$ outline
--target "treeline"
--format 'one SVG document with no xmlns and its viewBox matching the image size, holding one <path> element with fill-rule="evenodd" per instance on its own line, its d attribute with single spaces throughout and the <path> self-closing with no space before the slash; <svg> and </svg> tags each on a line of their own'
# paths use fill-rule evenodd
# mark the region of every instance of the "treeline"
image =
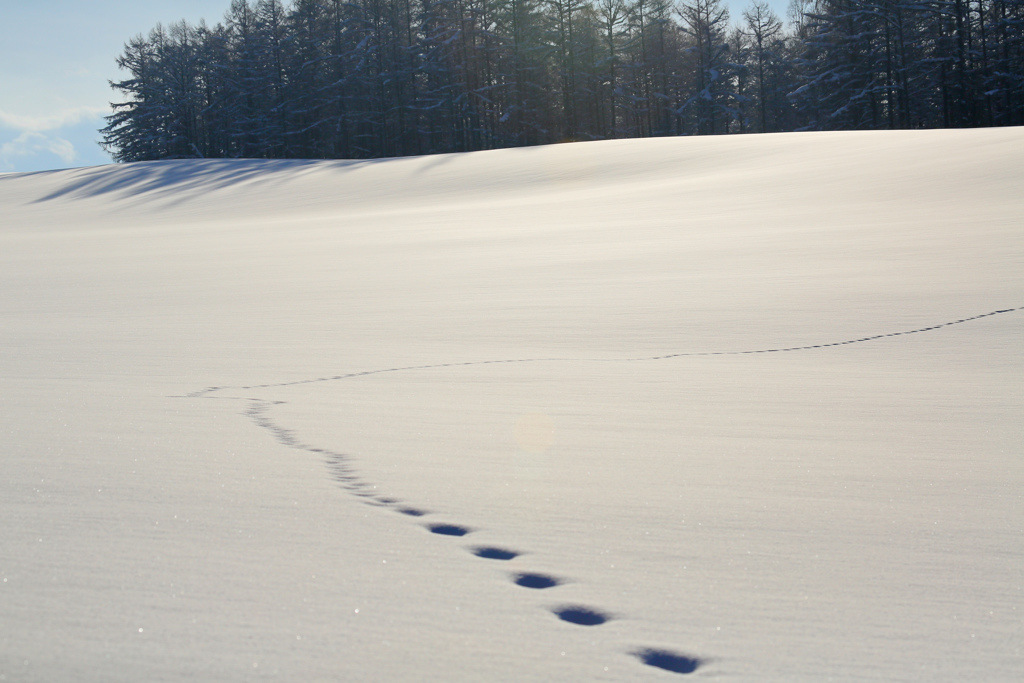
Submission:
<svg viewBox="0 0 1024 683">
<path fill-rule="evenodd" d="M 766 3 L 756 0 L 733 25 L 721 0 L 343 0 L 233 0 L 222 22 L 212 27 L 181 22 L 129 40 L 117 63 L 130 77 L 111 86 L 125 95 L 101 131 L 105 145 L 117 161 L 191 157 L 362 158 L 473 150 L 574 140 L 822 129 L 916 128 L 1024 125 L 1024 0 L 792 0 L 786 27 Z"/>
</svg>

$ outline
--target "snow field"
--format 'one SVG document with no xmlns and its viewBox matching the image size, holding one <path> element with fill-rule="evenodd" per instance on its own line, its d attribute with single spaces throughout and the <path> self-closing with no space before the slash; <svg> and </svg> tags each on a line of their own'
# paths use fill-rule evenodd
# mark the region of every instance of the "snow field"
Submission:
<svg viewBox="0 0 1024 683">
<path fill-rule="evenodd" d="M 5 442 L 0 618 L 0 673 L 12 681 L 92 677 L 98 680 L 640 680 L 679 677 L 743 680 L 1018 680 L 1023 673 L 1021 528 L 1024 253 L 1020 195 L 1024 141 L 1019 129 L 815 134 L 621 141 L 370 162 L 220 161 L 158 162 L 0 177 L 0 430 Z M 517 553 L 508 561 L 477 556 L 482 547 Z"/>
</svg>

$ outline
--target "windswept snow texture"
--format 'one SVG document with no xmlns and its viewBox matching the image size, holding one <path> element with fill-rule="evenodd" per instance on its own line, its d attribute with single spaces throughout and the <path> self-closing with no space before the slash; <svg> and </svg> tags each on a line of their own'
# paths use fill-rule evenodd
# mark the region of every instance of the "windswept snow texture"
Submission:
<svg viewBox="0 0 1024 683">
<path fill-rule="evenodd" d="M 1024 670 L 1024 130 L 801 134 L 620 141 L 366 162 L 172 161 L 0 176 L 0 681 L 327 681 L 1021 681 Z"/>
</svg>

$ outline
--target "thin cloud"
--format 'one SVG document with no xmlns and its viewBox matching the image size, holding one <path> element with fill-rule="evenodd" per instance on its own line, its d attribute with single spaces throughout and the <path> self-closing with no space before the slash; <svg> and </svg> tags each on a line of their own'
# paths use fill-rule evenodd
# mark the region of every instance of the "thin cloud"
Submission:
<svg viewBox="0 0 1024 683">
<path fill-rule="evenodd" d="M 21 157 L 32 157 L 44 153 L 53 154 L 66 164 L 71 164 L 76 160 L 78 155 L 74 146 L 70 141 L 60 137 L 47 135 L 39 132 L 29 131 L 23 133 L 16 138 L 0 146 L 0 164 L 9 169 L 14 168 L 14 159 Z"/>
<path fill-rule="evenodd" d="M 96 118 L 109 113 L 109 108 L 83 106 L 63 110 L 54 114 L 39 116 L 29 116 L 13 114 L 0 109 L 0 126 L 14 129 L 21 132 L 33 132 L 37 133 L 54 130 L 77 124 L 84 120 Z"/>
</svg>

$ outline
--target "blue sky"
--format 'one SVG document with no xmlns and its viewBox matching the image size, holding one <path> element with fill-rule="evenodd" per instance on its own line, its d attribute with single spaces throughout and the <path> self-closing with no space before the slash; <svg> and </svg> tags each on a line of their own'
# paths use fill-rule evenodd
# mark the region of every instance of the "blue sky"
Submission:
<svg viewBox="0 0 1024 683">
<path fill-rule="evenodd" d="M 220 20 L 230 0 L 93 0 L 37 0 L 26 2 L 3 0 L 0 6 L 0 172 L 20 172 L 110 163 L 110 158 L 98 145 L 98 129 L 104 125 L 103 116 L 109 113 L 109 102 L 116 96 L 107 83 L 122 77 L 115 63 L 125 41 L 137 33 L 147 33 L 158 22 L 168 23 L 185 18 L 195 22 L 204 17 L 212 24 Z"/>
<path fill-rule="evenodd" d="M 0 172 L 24 172 L 110 163 L 110 157 L 98 146 L 98 131 L 115 95 L 107 81 L 122 78 L 115 62 L 126 40 L 139 33 L 147 33 L 158 21 L 167 24 L 184 18 L 194 23 L 203 18 L 211 25 L 220 21 L 231 0 L 92 0 L 36 0 L 29 2 L 2 0 L 0 11 Z M 735 21 L 743 10 L 749 3 L 745 0 L 729 0 Z M 787 0 L 770 0 L 779 15 L 784 18 Z"/>
</svg>

